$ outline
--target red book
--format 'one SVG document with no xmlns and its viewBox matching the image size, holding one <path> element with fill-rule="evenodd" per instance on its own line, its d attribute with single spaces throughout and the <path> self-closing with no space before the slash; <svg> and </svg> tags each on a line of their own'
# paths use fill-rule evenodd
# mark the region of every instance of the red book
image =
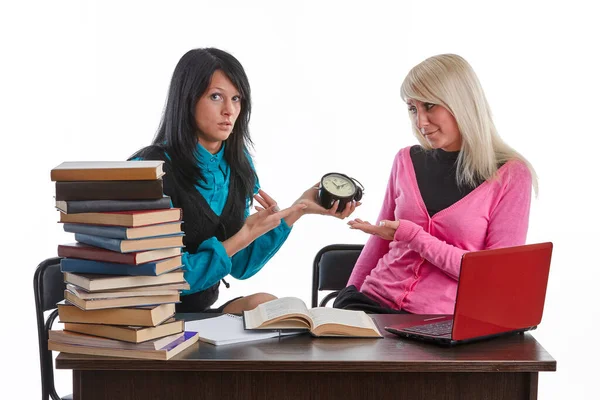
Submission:
<svg viewBox="0 0 600 400">
<path fill-rule="evenodd" d="M 167 258 L 177 256 L 181 254 L 181 248 L 177 247 L 173 248 L 154 250 L 126 253 L 120 253 L 78 243 L 58 245 L 58 257 L 78 258 L 90 260 L 101 261 L 125 264 L 136 265 Z"/>
</svg>

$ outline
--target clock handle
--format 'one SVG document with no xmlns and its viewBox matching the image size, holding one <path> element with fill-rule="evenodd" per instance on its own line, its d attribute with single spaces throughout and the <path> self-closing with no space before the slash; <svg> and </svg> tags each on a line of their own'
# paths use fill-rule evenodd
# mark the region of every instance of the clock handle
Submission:
<svg viewBox="0 0 600 400">
<path fill-rule="evenodd" d="M 362 198 L 364 191 L 364 187 L 357 179 L 353 178 L 351 178 L 354 182 L 358 184 L 356 193 L 354 197 L 355 202 L 356 201 L 360 201 Z"/>
</svg>

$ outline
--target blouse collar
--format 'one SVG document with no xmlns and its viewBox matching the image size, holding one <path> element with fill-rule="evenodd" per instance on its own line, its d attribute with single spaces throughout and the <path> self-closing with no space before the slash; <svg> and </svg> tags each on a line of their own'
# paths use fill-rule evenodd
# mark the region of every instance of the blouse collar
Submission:
<svg viewBox="0 0 600 400">
<path fill-rule="evenodd" d="M 214 171 L 218 169 L 223 159 L 225 146 L 225 142 L 222 142 L 221 148 L 216 154 L 212 154 L 207 150 L 199 143 L 197 143 L 196 148 L 196 156 L 199 165 L 202 170 Z"/>
</svg>

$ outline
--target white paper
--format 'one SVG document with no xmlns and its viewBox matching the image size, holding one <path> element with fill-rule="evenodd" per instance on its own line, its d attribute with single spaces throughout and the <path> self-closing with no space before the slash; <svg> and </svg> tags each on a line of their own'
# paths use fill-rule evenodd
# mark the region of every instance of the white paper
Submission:
<svg viewBox="0 0 600 400">
<path fill-rule="evenodd" d="M 199 340 L 207 342 L 216 345 L 221 345 L 261 340 L 280 336 L 280 332 L 273 330 L 262 331 L 246 330 L 244 329 L 242 317 L 229 314 L 225 314 L 218 317 L 185 322 L 185 331 L 199 332 Z"/>
</svg>

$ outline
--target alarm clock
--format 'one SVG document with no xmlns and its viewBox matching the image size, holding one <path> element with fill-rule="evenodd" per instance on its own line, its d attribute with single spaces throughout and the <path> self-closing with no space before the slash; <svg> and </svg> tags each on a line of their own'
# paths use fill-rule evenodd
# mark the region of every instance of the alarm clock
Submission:
<svg viewBox="0 0 600 400">
<path fill-rule="evenodd" d="M 364 189 L 361 183 L 355 179 L 340 173 L 332 172 L 324 175 L 321 179 L 317 197 L 320 205 L 327 209 L 331 209 L 334 203 L 339 199 L 339 204 L 336 212 L 340 212 L 343 211 L 347 203 L 354 200 L 359 201 L 362 197 Z"/>
</svg>

